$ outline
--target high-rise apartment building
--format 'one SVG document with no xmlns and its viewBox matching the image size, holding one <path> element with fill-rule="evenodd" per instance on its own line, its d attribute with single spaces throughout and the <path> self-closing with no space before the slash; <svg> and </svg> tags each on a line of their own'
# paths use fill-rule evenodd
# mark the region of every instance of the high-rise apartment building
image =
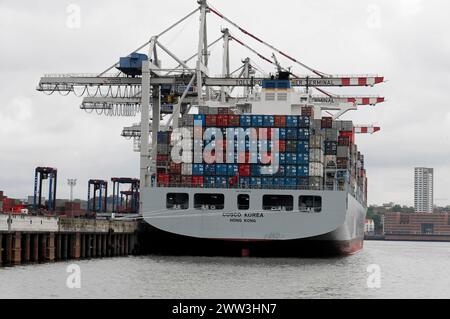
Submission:
<svg viewBox="0 0 450 319">
<path fill-rule="evenodd" d="M 414 205 L 416 213 L 433 213 L 433 168 L 417 167 L 419 168 L 415 168 L 414 179 Z"/>
</svg>

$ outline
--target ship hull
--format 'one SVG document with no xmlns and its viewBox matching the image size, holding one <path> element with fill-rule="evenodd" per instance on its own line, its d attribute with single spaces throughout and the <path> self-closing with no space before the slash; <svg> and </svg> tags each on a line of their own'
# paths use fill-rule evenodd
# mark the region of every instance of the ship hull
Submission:
<svg viewBox="0 0 450 319">
<path fill-rule="evenodd" d="M 312 256 L 322 257 L 354 254 L 363 248 L 364 226 L 366 208 L 347 192 L 325 191 L 253 190 L 247 191 L 224 189 L 207 189 L 150 188 L 144 194 L 144 219 L 146 223 L 144 240 L 149 242 L 149 253 L 169 255 L 235 256 L 276 257 L 293 257 Z M 258 203 L 263 194 L 290 194 L 296 197 L 303 195 L 320 196 L 322 200 L 322 209 L 320 213 L 299 213 L 295 207 L 292 212 L 278 212 L 266 211 L 253 207 L 252 213 L 241 212 L 240 218 L 230 218 L 230 214 L 237 216 L 238 211 L 232 207 L 234 202 L 232 199 L 241 193 L 251 194 L 251 201 Z M 188 193 L 191 199 L 198 192 L 224 194 L 226 199 L 225 208 L 220 211 L 201 211 L 190 208 L 178 211 L 166 209 L 165 198 L 168 193 Z M 245 216 L 254 216 L 256 211 L 258 217 L 245 219 Z"/>
</svg>

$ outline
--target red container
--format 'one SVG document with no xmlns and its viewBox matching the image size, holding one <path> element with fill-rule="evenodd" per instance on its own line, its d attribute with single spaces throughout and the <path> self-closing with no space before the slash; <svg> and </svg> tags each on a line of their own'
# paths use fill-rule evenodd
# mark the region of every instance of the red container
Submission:
<svg viewBox="0 0 450 319">
<path fill-rule="evenodd" d="M 170 179 L 169 174 L 163 174 L 161 173 L 157 175 L 157 183 L 159 187 L 168 187 L 169 185 Z"/>
<path fill-rule="evenodd" d="M 228 184 L 229 188 L 238 188 L 239 186 L 239 180 L 238 176 L 232 176 L 234 177 L 229 177 L 228 180 Z"/>
<path fill-rule="evenodd" d="M 239 164 L 239 176 L 245 177 L 249 177 L 251 174 L 251 165 L 249 164 Z"/>
<path fill-rule="evenodd" d="M 338 138 L 338 146 L 350 146 L 350 139 L 349 137 L 341 136 L 339 137 Z"/>
<path fill-rule="evenodd" d="M 239 127 L 240 125 L 240 116 L 238 115 L 229 115 L 228 124 L 228 126 L 233 127 Z"/>
<path fill-rule="evenodd" d="M 314 111 L 313 107 L 309 106 L 306 106 L 301 108 L 301 114 L 302 116 L 306 116 L 312 118 L 314 117 Z"/>
<path fill-rule="evenodd" d="M 322 117 L 321 124 L 321 128 L 332 128 L 332 117 Z"/>
<path fill-rule="evenodd" d="M 217 115 L 206 115 L 206 126 L 213 127 L 217 126 Z"/>
<path fill-rule="evenodd" d="M 286 152 L 286 141 L 284 140 L 280 140 L 278 141 L 279 145 L 279 152 L 283 152 L 282 153 Z"/>
<path fill-rule="evenodd" d="M 192 176 L 192 186 L 195 187 L 204 187 L 204 177 L 202 176 Z"/>
<path fill-rule="evenodd" d="M 216 125 L 219 127 L 228 127 L 229 123 L 229 116 L 227 115 L 217 115 Z"/>
<path fill-rule="evenodd" d="M 350 144 L 354 144 L 355 140 L 355 133 L 352 131 L 340 131 L 340 137 L 348 137 L 350 142 Z"/>
<path fill-rule="evenodd" d="M 275 127 L 279 127 L 281 128 L 286 127 L 286 116 L 280 115 L 276 115 L 274 119 L 275 119 L 274 124 L 275 122 Z"/>
<path fill-rule="evenodd" d="M 167 155 L 157 154 L 157 162 L 165 162 L 169 161 L 169 155 Z"/>
</svg>

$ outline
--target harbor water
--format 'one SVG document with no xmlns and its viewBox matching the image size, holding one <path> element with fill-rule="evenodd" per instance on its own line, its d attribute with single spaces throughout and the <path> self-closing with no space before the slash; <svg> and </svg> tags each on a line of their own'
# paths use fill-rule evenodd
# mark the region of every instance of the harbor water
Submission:
<svg viewBox="0 0 450 319">
<path fill-rule="evenodd" d="M 289 259 L 174 257 L 158 256 L 149 256 L 75 261 L 0 268 L 0 298 L 175 298 L 356 298 L 450 298 L 450 277 L 447 272 L 450 267 L 450 243 L 408 242 L 366 241 L 364 251 L 349 257 L 326 259 Z M 68 277 L 74 274 L 67 272 L 73 270 L 73 264 L 77 265 L 80 289 L 68 283 Z"/>
</svg>

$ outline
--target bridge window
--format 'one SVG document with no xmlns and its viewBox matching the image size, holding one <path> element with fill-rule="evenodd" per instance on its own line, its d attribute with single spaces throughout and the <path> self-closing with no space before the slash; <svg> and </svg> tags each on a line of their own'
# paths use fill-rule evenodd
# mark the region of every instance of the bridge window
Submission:
<svg viewBox="0 0 450 319">
<path fill-rule="evenodd" d="M 250 199 L 249 195 L 245 194 L 241 194 L 239 195 L 238 196 L 238 209 L 241 210 L 249 210 L 250 206 Z"/>
<path fill-rule="evenodd" d="M 185 193 L 168 193 L 166 196 L 166 207 L 169 209 L 176 209 L 180 210 L 183 209 L 188 209 L 189 207 L 189 195 Z"/>
<path fill-rule="evenodd" d="M 280 211 L 292 211 L 293 209 L 293 197 L 289 195 L 264 195 L 263 198 L 263 210 Z"/>
<path fill-rule="evenodd" d="M 194 209 L 209 210 L 220 210 L 224 209 L 224 195 L 222 194 L 195 194 L 194 197 Z"/>
<path fill-rule="evenodd" d="M 299 209 L 301 212 L 305 212 L 318 213 L 322 211 L 322 197 L 318 196 L 300 196 L 299 199 Z"/>
</svg>

